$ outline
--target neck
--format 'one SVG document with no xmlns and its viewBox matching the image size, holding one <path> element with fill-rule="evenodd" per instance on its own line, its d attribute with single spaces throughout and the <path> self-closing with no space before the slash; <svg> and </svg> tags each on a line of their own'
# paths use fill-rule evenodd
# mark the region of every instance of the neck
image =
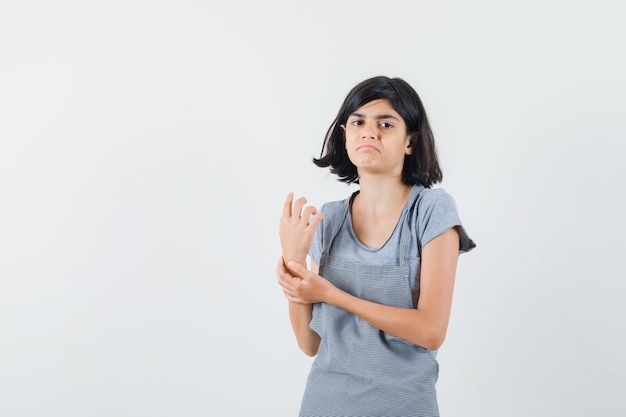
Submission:
<svg viewBox="0 0 626 417">
<path fill-rule="evenodd" d="M 369 177 L 367 178 L 359 178 L 359 185 L 360 191 L 357 197 L 359 207 L 363 210 L 369 211 L 373 213 L 385 211 L 396 207 L 400 204 L 405 204 L 411 191 L 412 186 L 404 184 L 400 178 L 396 177 L 376 178 Z"/>
</svg>

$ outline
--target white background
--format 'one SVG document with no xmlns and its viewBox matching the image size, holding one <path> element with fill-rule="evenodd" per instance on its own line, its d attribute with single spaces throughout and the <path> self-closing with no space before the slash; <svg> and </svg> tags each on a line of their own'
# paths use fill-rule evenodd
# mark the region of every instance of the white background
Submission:
<svg viewBox="0 0 626 417">
<path fill-rule="evenodd" d="M 624 27 L 617 1 L 316 1 L 0 1 L 0 416 L 295 416 L 311 360 L 298 350 L 290 329 L 285 299 L 275 281 L 274 268 L 280 252 L 276 226 L 284 197 L 290 191 L 307 196 L 311 205 L 345 197 L 353 190 L 309 162 L 320 153 L 323 136 L 349 89 L 363 79 L 379 74 L 402 77 L 416 88 L 425 103 L 437 140 L 445 181 L 440 185 L 454 196 L 465 226 L 479 247 L 460 258 L 449 336 L 440 352 L 439 400 L 443 416 L 623 416 L 626 409 L 624 212 L 625 72 Z"/>
</svg>

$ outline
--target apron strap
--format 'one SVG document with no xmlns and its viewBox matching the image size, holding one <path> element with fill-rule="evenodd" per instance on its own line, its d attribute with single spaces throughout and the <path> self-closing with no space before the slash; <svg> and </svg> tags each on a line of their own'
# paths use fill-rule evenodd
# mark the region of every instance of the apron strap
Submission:
<svg viewBox="0 0 626 417">
<path fill-rule="evenodd" d="M 408 265 L 409 253 L 411 240 L 410 223 L 410 214 L 413 210 L 412 209 L 416 202 L 418 196 L 424 187 L 414 186 L 411 191 L 408 201 L 401 215 L 400 221 L 402 222 L 400 233 L 399 258 L 400 265 L 404 266 Z"/>
<path fill-rule="evenodd" d="M 333 219 L 330 236 L 324 236 L 323 240 L 323 244 L 322 255 L 328 255 L 333 242 L 335 238 L 342 226 L 344 222 L 347 215 L 352 198 L 356 195 L 357 191 L 349 198 L 344 200 L 339 208 L 339 210 Z"/>
</svg>

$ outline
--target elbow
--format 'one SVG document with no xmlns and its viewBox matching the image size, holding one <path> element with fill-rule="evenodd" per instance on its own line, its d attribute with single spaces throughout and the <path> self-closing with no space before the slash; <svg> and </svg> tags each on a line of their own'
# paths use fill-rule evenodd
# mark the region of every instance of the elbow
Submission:
<svg viewBox="0 0 626 417">
<path fill-rule="evenodd" d="M 317 354 L 319 346 L 312 346 L 302 345 L 303 344 L 299 345 L 300 348 L 304 354 L 310 357 L 314 357 Z"/>
<path fill-rule="evenodd" d="M 317 352 L 317 350 L 303 350 L 303 351 L 308 357 L 312 357 L 316 356 Z"/>
<path fill-rule="evenodd" d="M 316 333 L 313 333 L 311 338 L 304 338 L 298 339 L 298 345 L 302 352 L 306 354 L 307 356 L 312 357 L 317 355 L 321 339 L 319 337 Z"/>
<path fill-rule="evenodd" d="M 430 350 L 437 350 L 443 345 L 446 336 L 446 332 L 437 329 L 433 329 L 425 335 L 420 344 L 420 346 Z"/>
<path fill-rule="evenodd" d="M 443 344 L 443 339 L 434 339 L 426 342 L 421 346 L 429 350 L 438 350 Z"/>
</svg>

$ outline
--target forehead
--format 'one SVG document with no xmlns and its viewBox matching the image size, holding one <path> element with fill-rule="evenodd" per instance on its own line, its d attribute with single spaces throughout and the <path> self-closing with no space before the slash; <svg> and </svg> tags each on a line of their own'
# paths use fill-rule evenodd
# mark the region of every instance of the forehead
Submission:
<svg viewBox="0 0 626 417">
<path fill-rule="evenodd" d="M 374 116 L 387 115 L 395 117 L 401 119 L 400 115 L 397 113 L 391 104 L 387 99 L 376 99 L 365 104 L 354 111 L 350 116 L 355 116 L 355 114 L 366 116 Z"/>
</svg>

